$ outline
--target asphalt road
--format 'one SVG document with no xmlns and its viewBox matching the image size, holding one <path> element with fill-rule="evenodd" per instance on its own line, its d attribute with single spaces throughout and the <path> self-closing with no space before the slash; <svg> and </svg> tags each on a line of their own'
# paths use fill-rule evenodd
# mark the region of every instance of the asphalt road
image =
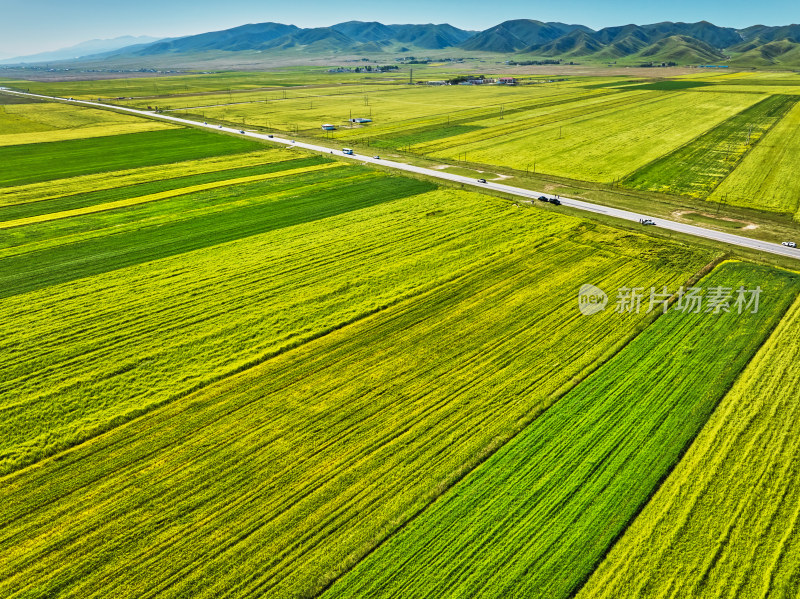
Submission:
<svg viewBox="0 0 800 599">
<path fill-rule="evenodd" d="M 2 90 L 7 93 L 109 109 L 163 120 L 180 124 L 202 127 L 221 132 L 230 133 L 327 154 L 334 154 L 361 163 L 374 164 L 454 182 L 482 189 L 489 189 L 502 192 L 528 200 L 534 200 L 542 196 L 552 199 L 552 195 L 493 182 L 479 183 L 476 179 L 432 169 L 360 154 L 344 155 L 340 149 L 332 150 L 328 147 L 296 141 L 286 138 L 228 127 L 213 125 L 149 111 L 111 105 L 95 102 L 54 97 L 7 90 Z M 576 199 L 559 196 L 562 205 L 576 209 L 639 223 L 643 219 L 651 219 L 661 228 L 732 245 L 784 256 L 800 260 L 800 249 L 709 229 L 702 227 L 649 216 L 644 214 L 605 206 Z"/>
</svg>

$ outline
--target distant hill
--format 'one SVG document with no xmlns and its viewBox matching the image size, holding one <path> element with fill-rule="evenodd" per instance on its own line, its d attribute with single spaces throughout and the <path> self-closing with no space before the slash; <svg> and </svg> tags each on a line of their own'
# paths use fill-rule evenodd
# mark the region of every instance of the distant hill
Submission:
<svg viewBox="0 0 800 599">
<path fill-rule="evenodd" d="M 151 44 L 144 48 L 138 50 L 134 53 L 143 56 L 147 56 L 168 53 L 187 53 L 217 50 L 237 51 L 259 49 L 271 41 L 299 30 L 296 26 L 269 22 L 258 24 L 249 24 L 226 30 L 189 36 Z"/>
<path fill-rule="evenodd" d="M 463 30 L 447 24 L 402 24 L 388 25 L 377 22 L 347 21 L 327 27 L 305 28 L 271 22 L 245 25 L 220 31 L 143 43 L 142 38 L 119 38 L 111 49 L 85 44 L 65 50 L 63 55 L 75 56 L 80 51 L 85 59 L 111 63 L 115 60 L 134 62 L 161 56 L 176 57 L 189 54 L 213 57 L 213 53 L 256 52 L 316 57 L 341 54 L 368 55 L 379 61 L 381 55 L 389 56 L 398 52 L 428 52 L 439 51 L 492 53 L 535 58 L 635 62 L 672 62 L 680 64 L 727 63 L 731 65 L 800 67 L 800 25 L 773 26 L 755 25 L 742 29 L 720 27 L 706 21 L 694 23 L 664 22 L 642 25 L 630 24 L 604 28 L 596 31 L 583 25 L 515 18 L 479 32 Z M 32 57 L 38 63 L 55 59 L 49 54 Z M 135 43 L 122 48 L 126 40 Z"/>
<path fill-rule="evenodd" d="M 769 42 L 762 44 L 758 44 L 732 59 L 731 64 L 739 66 L 783 66 L 789 68 L 800 66 L 800 43 L 791 41 L 787 39 L 777 41 Z"/>
<path fill-rule="evenodd" d="M 478 51 L 501 52 L 505 53 L 522 51 L 547 44 L 575 31 L 593 31 L 587 27 L 557 23 L 546 23 L 536 20 L 522 19 L 507 21 L 479 33 L 459 45 L 462 49 Z"/>
<path fill-rule="evenodd" d="M 674 35 L 662 39 L 643 49 L 636 56 L 648 61 L 657 62 L 693 63 L 701 62 L 706 63 L 720 62 L 725 60 L 726 56 L 710 45 L 696 38 L 684 35 Z"/>
<path fill-rule="evenodd" d="M 459 45 L 474 36 L 475 32 L 459 29 L 448 24 L 439 24 L 409 25 L 394 25 L 390 26 L 394 31 L 394 37 L 397 41 L 415 46 L 424 49 L 441 49 Z"/>
<path fill-rule="evenodd" d="M 69 60 L 97 54 L 109 52 L 136 45 L 150 44 L 161 39 L 147 36 L 123 36 L 111 39 L 95 39 L 65 48 L 53 51 L 45 52 L 24 56 L 6 58 L 2 62 L 7 64 L 28 63 L 39 63 L 51 61 Z"/>
<path fill-rule="evenodd" d="M 527 49 L 543 56 L 562 57 L 571 58 L 591 55 L 596 53 L 603 49 L 603 45 L 595 39 L 591 32 L 576 29 L 571 32 L 537 48 L 536 46 Z"/>
<path fill-rule="evenodd" d="M 741 42 L 743 37 L 735 29 L 716 26 L 706 21 L 702 21 L 697 23 L 667 22 L 641 26 L 643 30 L 650 36 L 651 43 L 673 36 L 680 36 L 693 38 L 714 48 L 722 49 Z"/>
<path fill-rule="evenodd" d="M 326 27 L 301 29 L 295 26 L 272 23 L 250 24 L 226 30 L 184 37 L 136 49 L 130 53 L 142 56 L 151 56 L 168 53 L 189 53 L 213 51 L 235 52 L 248 50 L 255 51 L 298 49 L 310 53 L 349 51 L 368 52 L 382 52 L 383 48 L 397 44 L 404 44 L 423 49 L 439 49 L 455 46 L 474 34 L 446 24 L 408 25 L 386 25 L 376 22 L 349 21 Z"/>
</svg>

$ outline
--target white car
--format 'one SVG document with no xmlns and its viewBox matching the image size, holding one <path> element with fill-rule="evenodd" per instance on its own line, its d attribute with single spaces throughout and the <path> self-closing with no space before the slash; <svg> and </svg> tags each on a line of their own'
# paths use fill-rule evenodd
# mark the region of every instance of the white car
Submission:
<svg viewBox="0 0 800 599">
<path fill-rule="evenodd" d="M 783 244 L 781 245 L 792 248 L 796 248 L 797 246 L 795 242 L 790 241 L 786 241 L 781 243 Z"/>
</svg>

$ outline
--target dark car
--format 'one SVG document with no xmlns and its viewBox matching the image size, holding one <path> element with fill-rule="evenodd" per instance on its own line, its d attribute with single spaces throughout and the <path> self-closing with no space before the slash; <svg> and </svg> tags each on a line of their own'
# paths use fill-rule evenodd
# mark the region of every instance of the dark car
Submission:
<svg viewBox="0 0 800 599">
<path fill-rule="evenodd" d="M 486 179 L 482 178 L 480 178 L 476 180 L 478 181 L 476 182 L 481 183 L 487 183 Z"/>
<path fill-rule="evenodd" d="M 268 134 L 267 137 L 269 138 L 273 138 L 273 135 L 272 134 Z"/>
<path fill-rule="evenodd" d="M 561 202 L 558 198 L 554 197 L 555 198 L 550 198 L 549 201 L 552 204 L 557 205 L 561 205 Z"/>
<path fill-rule="evenodd" d="M 549 201 L 547 197 L 543 196 L 539 196 L 538 199 L 540 201 L 547 202 Z"/>
</svg>

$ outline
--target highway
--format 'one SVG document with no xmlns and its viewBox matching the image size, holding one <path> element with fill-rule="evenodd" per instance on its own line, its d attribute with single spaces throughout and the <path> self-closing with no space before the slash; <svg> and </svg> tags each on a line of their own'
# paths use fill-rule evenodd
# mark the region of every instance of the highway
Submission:
<svg viewBox="0 0 800 599">
<path fill-rule="evenodd" d="M 432 169 L 360 154 L 344 155 L 340 149 L 333 150 L 327 147 L 240 129 L 209 124 L 154 112 L 89 101 L 55 97 L 14 91 L 0 88 L 4 93 L 8 93 L 99 108 L 109 109 L 186 125 L 224 132 L 327 154 L 332 154 L 361 163 L 373 164 L 453 182 L 481 189 L 488 189 L 505 193 L 528 200 L 534 200 L 541 196 L 551 198 L 555 196 L 494 182 L 479 183 L 476 179 Z M 660 228 L 731 245 L 770 253 L 800 260 L 800 249 L 787 247 L 780 244 L 768 242 L 688 224 L 570 198 L 559 196 L 562 205 L 567 207 L 638 223 L 643 219 L 651 219 Z"/>
</svg>

